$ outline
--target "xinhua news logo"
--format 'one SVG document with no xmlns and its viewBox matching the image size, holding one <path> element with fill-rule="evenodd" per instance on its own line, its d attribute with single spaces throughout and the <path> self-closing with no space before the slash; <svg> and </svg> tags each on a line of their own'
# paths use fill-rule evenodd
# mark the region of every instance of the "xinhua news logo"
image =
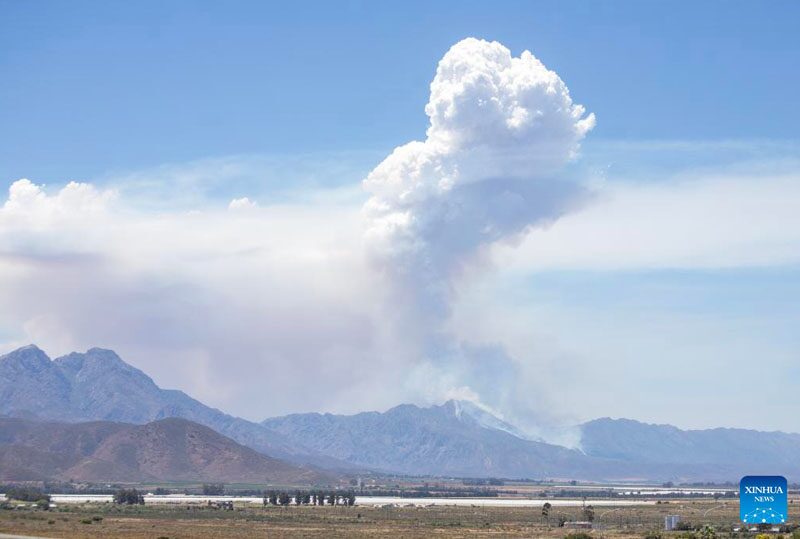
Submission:
<svg viewBox="0 0 800 539">
<path fill-rule="evenodd" d="M 786 522 L 788 511 L 787 480 L 781 476 L 744 476 L 740 482 L 740 520 L 746 524 L 782 524 Z"/>
</svg>

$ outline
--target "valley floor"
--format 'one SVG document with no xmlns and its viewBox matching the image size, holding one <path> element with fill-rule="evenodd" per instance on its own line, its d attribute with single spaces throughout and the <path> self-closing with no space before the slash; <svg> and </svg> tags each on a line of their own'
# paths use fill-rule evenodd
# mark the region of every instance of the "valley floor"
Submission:
<svg viewBox="0 0 800 539">
<path fill-rule="evenodd" d="M 52 511 L 16 510 L 0 510 L 0 533 L 71 539 L 123 538 L 130 539 L 190 539 L 201 538 L 218 539 L 260 537 L 398 537 L 418 538 L 439 537 L 537 537 L 560 538 L 575 530 L 547 526 L 542 520 L 540 509 L 535 508 L 411 507 L 376 508 L 372 507 L 238 507 L 233 511 L 184 506 L 150 506 L 120 507 L 109 504 L 87 504 L 60 508 Z M 662 529 L 664 514 L 680 514 L 684 520 L 696 524 L 712 524 L 720 531 L 732 529 L 738 522 L 738 505 L 735 500 L 724 503 L 711 500 L 677 501 L 644 507 L 596 510 L 594 537 L 643 537 L 649 531 Z M 554 509 L 549 518 L 554 524 L 561 514 L 570 521 L 580 519 L 580 508 Z M 790 507 L 790 521 L 797 522 L 800 517 L 800 505 L 793 503 Z"/>
</svg>

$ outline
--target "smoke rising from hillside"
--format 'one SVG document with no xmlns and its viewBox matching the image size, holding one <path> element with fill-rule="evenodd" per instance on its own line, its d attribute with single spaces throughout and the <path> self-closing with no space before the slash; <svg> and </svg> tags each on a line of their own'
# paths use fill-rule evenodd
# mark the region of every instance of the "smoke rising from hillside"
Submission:
<svg viewBox="0 0 800 539">
<path fill-rule="evenodd" d="M 490 244 L 515 240 L 532 227 L 547 225 L 580 203 L 586 194 L 579 185 L 559 177 L 562 168 L 577 155 L 580 142 L 595 124 L 595 117 L 573 101 L 564 82 L 527 50 L 516 58 L 500 43 L 468 38 L 452 46 L 439 63 L 425 110 L 430 120 L 425 139 L 399 146 L 366 177 L 364 187 L 371 195 L 363 210 L 367 220 L 366 238 L 371 259 L 392 285 L 392 312 L 398 312 L 398 330 L 408 333 L 426 359 L 424 379 L 445 378 L 454 384 L 450 391 L 474 392 L 488 404 L 499 405 L 514 388 L 516 363 L 495 348 L 487 355 L 481 347 L 465 347 L 444 333 L 443 325 L 450 313 L 458 282 L 464 271 L 479 264 Z"/>
</svg>

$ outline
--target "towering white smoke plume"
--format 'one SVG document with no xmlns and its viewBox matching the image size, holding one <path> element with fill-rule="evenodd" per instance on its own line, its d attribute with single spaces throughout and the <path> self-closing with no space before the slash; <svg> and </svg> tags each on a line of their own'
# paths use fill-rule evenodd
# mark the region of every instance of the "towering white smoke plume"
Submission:
<svg viewBox="0 0 800 539">
<path fill-rule="evenodd" d="M 399 282 L 411 287 L 427 308 L 446 309 L 452 275 L 476 256 L 482 247 L 525 231 L 528 227 L 557 218 L 574 200 L 577 186 L 554 178 L 559 169 L 576 155 L 580 142 L 595 123 L 594 115 L 585 116 L 584 107 L 574 104 L 563 81 L 527 51 L 515 58 L 502 44 L 469 38 L 454 45 L 440 61 L 425 110 L 431 121 L 425 141 L 413 141 L 397 148 L 367 176 L 364 185 L 372 195 L 364 208 L 369 222 L 368 239 L 374 255 Z"/>
<path fill-rule="evenodd" d="M 596 121 L 581 105 L 574 104 L 565 83 L 527 50 L 515 58 L 503 44 L 470 38 L 453 45 L 439 63 L 425 110 L 430 120 L 425 141 L 413 141 L 396 148 L 363 182 L 371 196 L 364 208 L 368 223 L 367 240 L 372 256 L 394 287 L 393 303 L 402 314 L 403 331 L 417 331 L 424 356 L 449 376 L 459 378 L 465 389 L 476 390 L 476 381 L 471 381 L 469 364 L 481 365 L 478 371 L 490 371 L 480 358 L 468 358 L 465 349 L 440 332 L 450 311 L 454 282 L 465 267 L 479 259 L 483 250 L 494 242 L 516 238 L 532 226 L 544 224 L 560 216 L 581 198 L 581 187 L 558 177 L 559 170 L 576 155 L 581 141 Z M 514 362 L 503 356 L 501 371 L 507 373 Z"/>
</svg>

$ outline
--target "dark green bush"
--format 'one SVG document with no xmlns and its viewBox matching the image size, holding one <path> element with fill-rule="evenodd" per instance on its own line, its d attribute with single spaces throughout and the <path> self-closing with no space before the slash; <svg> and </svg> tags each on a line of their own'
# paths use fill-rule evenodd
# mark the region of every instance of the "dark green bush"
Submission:
<svg viewBox="0 0 800 539">
<path fill-rule="evenodd" d="M 142 494 L 137 489 L 121 489 L 115 493 L 113 499 L 115 504 L 140 505 L 144 505 L 144 499 Z"/>
<path fill-rule="evenodd" d="M 34 502 L 45 501 L 49 503 L 50 499 L 50 496 L 46 494 L 40 489 L 31 487 L 12 487 L 5 491 L 7 499 L 12 499 L 29 502 Z"/>
</svg>

